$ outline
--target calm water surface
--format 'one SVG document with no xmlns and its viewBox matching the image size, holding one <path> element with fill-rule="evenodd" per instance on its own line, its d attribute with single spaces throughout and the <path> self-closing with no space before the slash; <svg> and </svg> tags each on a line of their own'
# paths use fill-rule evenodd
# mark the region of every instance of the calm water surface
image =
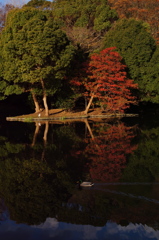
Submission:
<svg viewBox="0 0 159 240">
<path fill-rule="evenodd" d="M 20 240 L 49 240 L 53 239 L 68 240 L 84 240 L 107 239 L 120 240 L 149 239 L 154 240 L 159 239 L 159 123 L 153 124 L 152 120 L 146 124 L 141 124 L 138 119 L 121 120 L 123 121 L 92 120 L 66 123 L 50 122 L 24 123 L 20 122 L 0 122 L 0 240 L 9 240 L 13 239 Z M 80 188 L 77 184 L 78 180 L 94 182 L 94 187 Z"/>
</svg>

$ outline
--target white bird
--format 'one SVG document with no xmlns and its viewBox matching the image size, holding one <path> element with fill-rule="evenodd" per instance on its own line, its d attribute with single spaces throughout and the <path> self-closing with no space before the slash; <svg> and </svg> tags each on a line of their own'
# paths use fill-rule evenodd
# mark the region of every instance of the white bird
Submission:
<svg viewBox="0 0 159 240">
<path fill-rule="evenodd" d="M 39 118 L 41 115 L 41 113 L 39 113 L 38 116 Z"/>
<path fill-rule="evenodd" d="M 94 183 L 90 182 L 83 182 L 79 185 L 82 187 L 90 187 L 94 185 Z"/>
<path fill-rule="evenodd" d="M 95 184 L 91 182 L 86 182 L 78 181 L 77 183 L 79 188 L 82 187 L 91 187 Z"/>
</svg>

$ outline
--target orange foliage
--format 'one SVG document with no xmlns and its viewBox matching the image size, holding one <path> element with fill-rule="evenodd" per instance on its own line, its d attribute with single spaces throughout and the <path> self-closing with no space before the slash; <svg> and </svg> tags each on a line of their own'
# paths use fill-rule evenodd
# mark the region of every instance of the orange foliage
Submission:
<svg viewBox="0 0 159 240">
<path fill-rule="evenodd" d="M 98 54 L 92 54 L 90 61 L 86 67 L 87 77 L 85 83 L 85 88 L 87 89 L 89 96 L 93 96 L 99 98 L 103 105 L 105 105 L 107 112 L 122 112 L 132 104 L 136 103 L 136 100 L 134 96 L 132 96 L 130 89 L 139 87 L 133 80 L 127 78 L 125 68 L 127 67 L 121 63 L 122 59 L 118 52 L 114 51 L 116 47 L 112 47 L 103 50 Z"/>
</svg>

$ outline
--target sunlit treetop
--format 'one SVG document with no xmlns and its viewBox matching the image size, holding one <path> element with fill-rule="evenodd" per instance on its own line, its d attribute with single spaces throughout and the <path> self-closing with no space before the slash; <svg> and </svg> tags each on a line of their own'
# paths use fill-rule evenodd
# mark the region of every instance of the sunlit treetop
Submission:
<svg viewBox="0 0 159 240">
<path fill-rule="evenodd" d="M 92 28 L 97 31 L 104 31 L 110 28 L 113 21 L 117 19 L 117 14 L 115 10 L 111 9 L 107 3 L 107 0 L 82 0 L 84 1 L 78 0 L 71 0 L 67 1 L 63 0 L 57 0 L 53 2 L 53 8 L 54 16 L 61 20 L 62 23 L 69 27 L 73 27 L 74 26 L 79 27 L 83 27 Z"/>
<path fill-rule="evenodd" d="M 41 9 L 46 10 L 51 9 L 51 2 L 46 0 L 33 0 L 29 1 L 26 5 L 25 3 L 24 7 L 32 7 L 37 8 L 43 10 Z"/>
</svg>

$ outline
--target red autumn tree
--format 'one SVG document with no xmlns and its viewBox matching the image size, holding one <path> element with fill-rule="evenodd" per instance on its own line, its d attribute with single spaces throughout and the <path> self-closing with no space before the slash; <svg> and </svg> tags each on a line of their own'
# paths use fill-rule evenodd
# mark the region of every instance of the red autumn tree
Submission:
<svg viewBox="0 0 159 240">
<path fill-rule="evenodd" d="M 132 104 L 136 103 L 136 98 L 132 95 L 131 90 L 132 88 L 137 89 L 137 84 L 134 83 L 134 81 L 127 78 L 125 68 L 127 67 L 121 62 L 122 58 L 119 53 L 115 51 L 116 47 L 112 47 L 103 50 L 98 54 L 96 53 L 92 55 L 88 64 L 86 64 L 85 69 L 87 73 L 87 77 L 84 83 L 87 93 L 90 98 L 87 106 L 85 110 L 85 114 L 87 114 L 90 107 L 94 98 L 99 98 L 102 104 L 106 106 L 106 112 L 122 112 Z"/>
</svg>

